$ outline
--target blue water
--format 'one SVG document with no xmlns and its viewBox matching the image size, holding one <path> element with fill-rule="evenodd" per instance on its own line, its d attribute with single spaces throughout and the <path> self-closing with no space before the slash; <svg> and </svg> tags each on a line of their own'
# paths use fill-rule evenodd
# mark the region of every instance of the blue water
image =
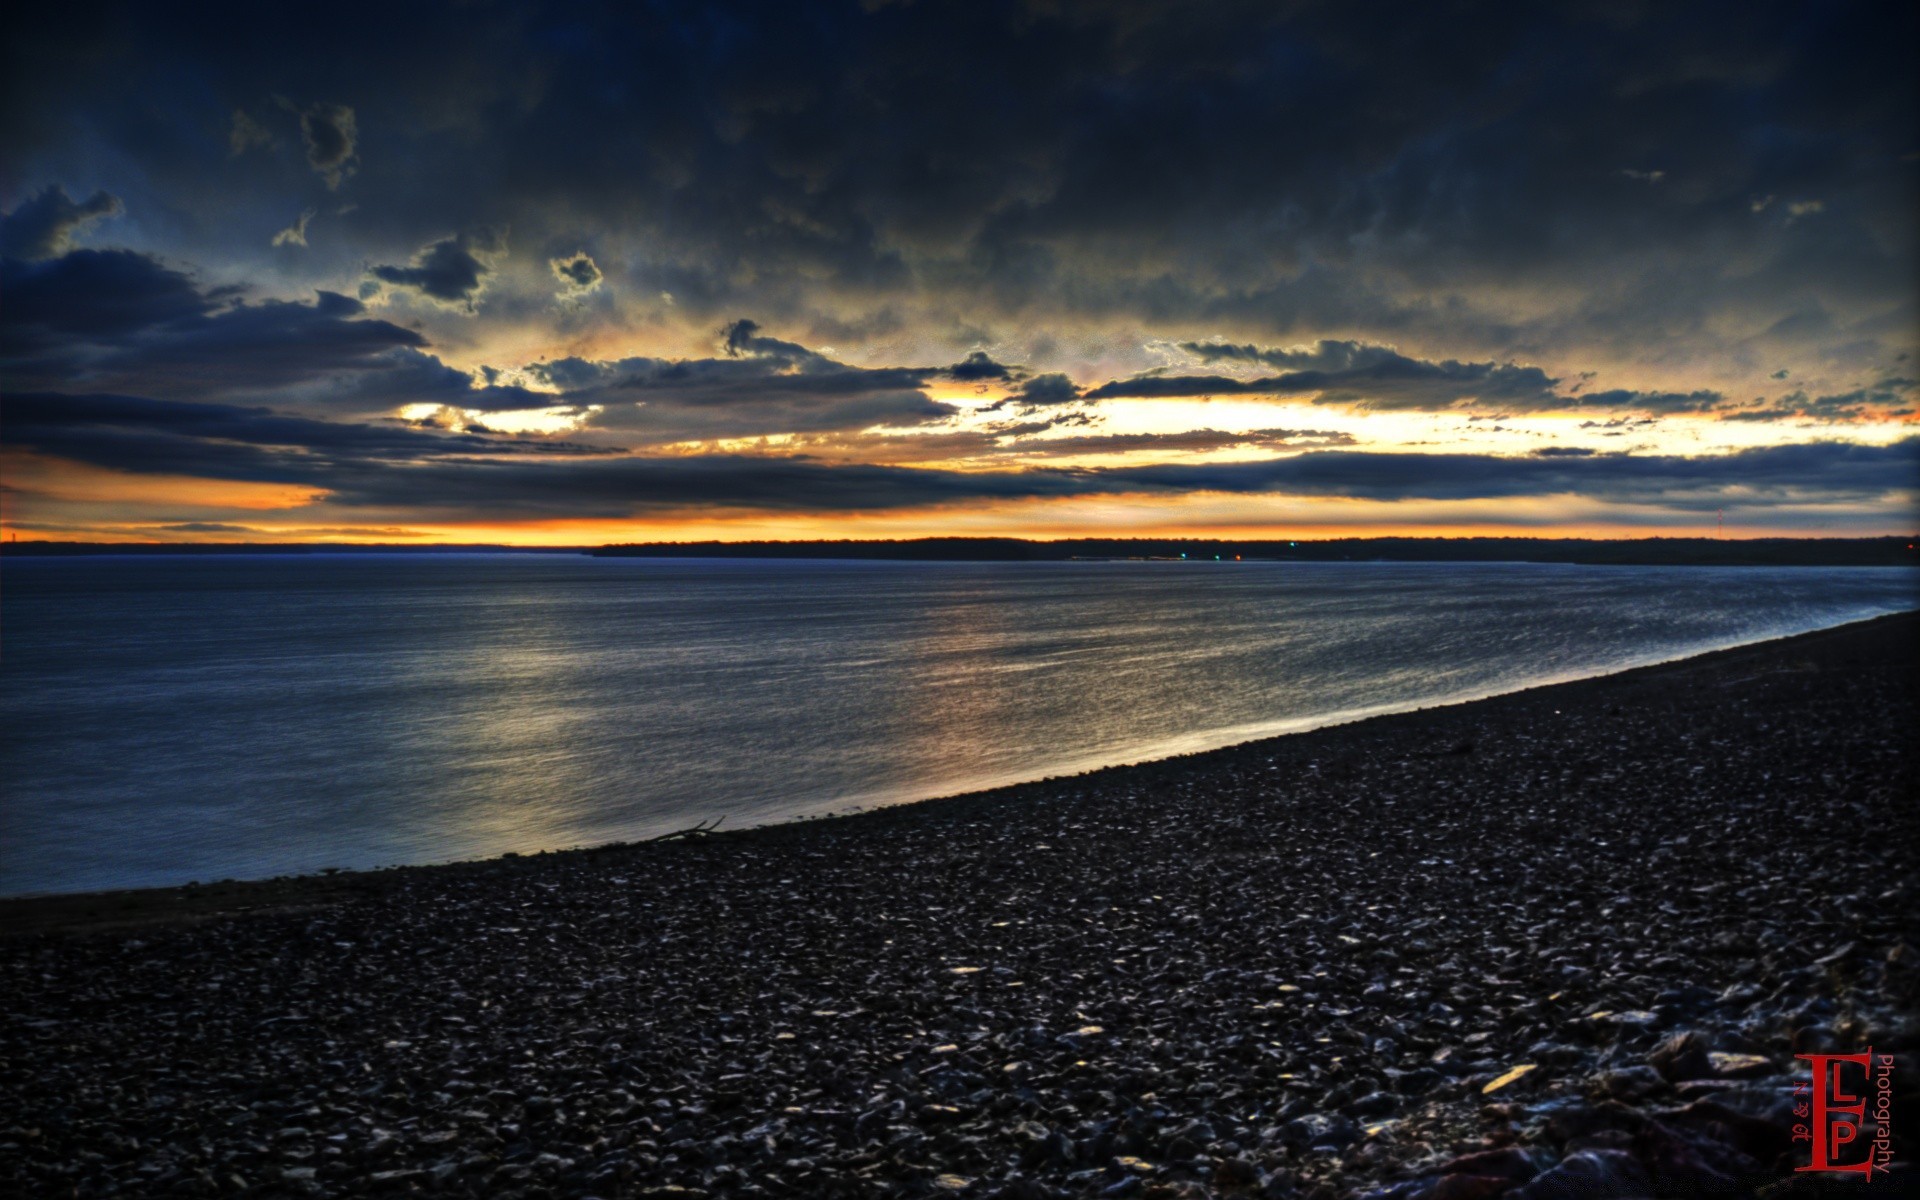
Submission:
<svg viewBox="0 0 1920 1200">
<path fill-rule="evenodd" d="M 1511 690 L 1916 607 L 1916 573 L 1902 569 L 1663 568 L 1437 564 L 1089 563 L 958 564 L 616 559 L 507 555 L 8 559 L 0 585 L 0 894 L 93 889 L 463 858 L 636 838 L 723 816 L 730 827 L 901 801 L 1205 748 L 1346 718 Z"/>
</svg>

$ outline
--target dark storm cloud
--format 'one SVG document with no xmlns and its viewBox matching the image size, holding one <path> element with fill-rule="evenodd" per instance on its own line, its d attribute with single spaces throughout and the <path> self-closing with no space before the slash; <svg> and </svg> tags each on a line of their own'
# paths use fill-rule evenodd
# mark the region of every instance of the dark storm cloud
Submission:
<svg viewBox="0 0 1920 1200">
<path fill-rule="evenodd" d="M 334 471 L 362 469 L 377 462 L 426 463 L 448 455 L 592 453 L 567 442 L 440 432 L 397 422 L 338 422 L 279 413 L 265 408 L 173 401 L 126 395 L 38 393 L 8 395 L 0 443 L 116 470 L 255 482 L 276 482 L 324 487 Z"/>
<path fill-rule="evenodd" d="M 330 493 L 329 504 L 430 514 L 483 511 L 495 517 L 612 517 L 652 512 L 722 509 L 810 512 L 870 511 L 972 500 L 1128 494 L 1171 495 L 1206 493 L 1354 498 L 1381 501 L 1452 501 L 1562 496 L 1675 509 L 1879 501 L 1920 487 L 1920 438 L 1886 446 L 1816 441 L 1708 457 L 1609 455 L 1516 457 L 1319 450 L 1262 461 L 966 472 L 824 462 L 802 457 L 711 455 L 661 457 L 597 456 L 567 442 L 430 431 L 399 424 L 324 421 L 238 406 L 171 402 L 128 396 L 25 393 L 10 397 L 1 436 L 8 445 L 117 470 L 308 486 Z M 1280 441 L 1303 431 L 1268 431 L 1234 436 L 1240 444 Z"/>
<path fill-rule="evenodd" d="M 1292 368 L 1281 374 L 1254 378 L 1153 373 L 1108 382 L 1086 392 L 1086 400 L 1225 395 L 1313 395 L 1314 402 L 1380 410 L 1436 411 L 1468 404 L 1492 406 L 1516 412 L 1600 407 L 1669 413 L 1706 411 L 1724 402 L 1724 396 L 1706 389 L 1685 393 L 1617 389 L 1583 394 L 1535 366 L 1496 362 L 1430 361 L 1407 356 L 1390 347 L 1349 341 L 1322 341 L 1308 349 L 1274 349 L 1216 343 L 1183 343 L 1181 348 L 1204 361 Z"/>
<path fill-rule="evenodd" d="M 1109 383 L 1088 393 L 1091 399 L 1133 395 L 1170 396 L 1214 394 L 1315 394 L 1321 403 L 1349 403 L 1379 409 L 1440 409 L 1469 399 L 1511 407 L 1554 407 L 1566 402 L 1554 392 L 1558 382 L 1537 367 L 1491 362 L 1429 361 L 1407 357 L 1389 347 L 1346 341 L 1322 341 L 1309 350 L 1260 349 L 1253 347 L 1189 342 L 1182 347 L 1205 361 L 1241 362 L 1290 368 L 1280 375 L 1245 380 L 1214 376 L 1146 376 Z"/>
<path fill-rule="evenodd" d="M 357 164 L 358 130 L 355 110 L 340 104 L 315 103 L 301 113 L 300 124 L 309 166 L 324 178 L 329 189 L 337 189 L 346 177 L 352 174 Z M 237 138 L 239 129 L 237 121 L 234 132 Z"/>
<path fill-rule="evenodd" d="M 565 358 L 534 363 L 526 368 L 528 374 L 553 387 L 566 391 L 583 390 L 603 386 L 619 378 L 618 364 L 570 356 Z"/>
<path fill-rule="evenodd" d="M 719 330 L 720 357 L 691 359 L 632 358 L 607 362 L 568 358 L 532 365 L 527 373 L 561 392 L 554 402 L 603 406 L 590 420 L 594 427 L 630 433 L 656 442 L 852 430 L 878 425 L 912 426 L 953 417 L 960 409 L 929 397 L 923 389 L 929 382 L 965 371 L 984 379 L 990 369 L 1011 374 L 1011 370 L 982 357 L 951 366 L 862 368 L 839 362 L 801 344 L 764 334 L 757 322 L 742 317 Z"/>
<path fill-rule="evenodd" d="M 0 359 L 9 440 L 109 467 L 285 481 L 336 491 L 339 505 L 410 504 L 457 514 L 611 514 L 709 506 L 827 512 L 998 497 L 1211 491 L 1406 500 L 1570 495 L 1660 506 L 1876 496 L 1911 487 L 1913 450 L 1814 444 L 1712 458 L 1604 455 L 1391 455 L 1332 449 L 1257 462 L 961 473 L 733 456 L 546 461 L 542 441 L 344 419 L 415 403 L 480 414 L 545 405 L 582 413 L 589 436 L 640 444 L 795 433 L 846 446 L 875 424 L 947 431 L 959 410 L 928 395 L 952 382 L 985 388 L 1023 423 L 979 435 L 980 444 L 1034 444 L 1073 403 L 1130 397 L 1276 394 L 1379 410 L 1589 411 L 1602 426 L 1642 413 L 1785 421 L 1884 419 L 1913 408 L 1910 391 L 1880 385 L 1915 343 L 1914 5 L 1758 1 L 1734 12 L 1688 5 L 1401 5 L 1389 21 L 1352 4 L 1027 3 L 766 5 L 665 0 L 653 5 L 333 3 L 317 18 L 261 6 L 102 2 L 29 8 L 0 46 L 0 174 L 25 189 L 1 236 Z M 604 347 L 718 322 L 751 311 L 786 337 L 737 320 L 696 357 L 568 357 L 476 380 L 438 355 L 474 362 L 498 344 Z M 18 423 L 14 396 L 33 391 L 134 394 L 187 409 L 71 408 Z M 1140 444 L 1087 430 L 1079 453 L 1307 445 L 1199 430 Z M 1076 389 L 1092 361 L 1124 376 L 1155 347 L 1205 334 L 1230 340 L 1184 343 L 1192 365 Z M 76 231 L 112 212 L 107 186 L 135 218 L 109 226 L 142 251 L 73 249 Z M 1728 379 L 1789 368 L 1799 392 L 1760 401 Z M 324 207 L 314 247 L 296 255 L 320 176 L 355 202 Z M 357 282 L 395 302 L 388 321 L 337 292 Z M 1645 375 L 1592 382 L 1571 367 L 1645 363 Z M 965 347 L 1034 346 L 1017 365 Z"/>
<path fill-rule="evenodd" d="M 1271 383 L 1265 380 L 1246 381 L 1219 375 L 1173 375 L 1151 373 L 1120 380 L 1114 380 L 1087 390 L 1084 398 L 1095 401 L 1116 398 L 1158 398 L 1204 396 L 1220 394 L 1262 394 L 1283 389 L 1270 386 L 1256 386 Z"/>
<path fill-rule="evenodd" d="M 104 191 L 96 191 L 87 201 L 75 203 L 60 186 L 49 186 L 0 218 L 0 256 L 27 260 L 43 260 L 66 253 L 74 234 L 99 220 L 120 215 L 125 209 L 120 199 Z"/>
<path fill-rule="evenodd" d="M 867 370 L 839 366 L 802 373 L 761 372 L 733 369 L 746 365 L 730 360 L 683 360 L 616 364 L 623 377 L 611 388 L 597 392 L 566 394 L 565 403 L 604 405 L 591 419 L 592 427 L 645 436 L 654 441 L 699 440 L 720 437 L 751 437 L 786 433 L 859 430 L 878 425 L 909 426 L 947 419 L 960 411 L 954 406 L 932 399 L 919 389 L 918 372 L 910 369 Z"/>
<path fill-rule="evenodd" d="M 1341 373 L 1367 369 L 1406 367 L 1414 364 L 1389 347 L 1368 345 L 1351 341 L 1322 340 L 1310 348 L 1265 348 L 1253 345 L 1212 342 L 1183 342 L 1179 347 L 1205 362 L 1251 363 L 1291 370 Z"/>
<path fill-rule="evenodd" d="M 415 292 L 431 300 L 473 312 L 498 259 L 506 250 L 504 233 L 496 229 L 485 228 L 441 239 L 421 249 L 407 266 L 374 265 L 367 272 L 372 278 L 394 287 Z"/>
<path fill-rule="evenodd" d="M 1827 502 L 1875 499 L 1920 485 L 1920 441 L 1889 447 L 1820 443 L 1747 451 L 1714 459 L 1612 456 L 1570 460 L 1322 451 L 1258 463 L 972 472 L 823 463 L 805 459 L 728 456 L 599 459 L 573 462 L 435 462 L 402 468 L 380 461 L 329 476 L 335 504 L 454 511 L 473 504 L 520 516 L 620 517 L 651 512 L 721 509 L 808 512 L 874 511 L 972 500 L 1130 494 L 1170 495 L 1213 492 L 1354 498 L 1385 501 L 1503 499 L 1524 496 L 1561 495 L 1689 510 L 1748 506 L 1785 500 Z"/>
<path fill-rule="evenodd" d="M 529 410 L 565 406 L 554 394 L 496 381 L 478 382 L 467 372 L 448 366 L 436 356 L 410 346 L 398 346 L 365 360 L 360 371 L 334 374 L 321 386 L 293 391 L 288 397 L 306 407 L 341 413 L 373 413 L 416 404 L 435 404 L 451 409 L 487 412 Z"/>
<path fill-rule="evenodd" d="M 142 254 L 112 250 L 76 250 L 46 262 L 0 262 L 0 380 L 13 389 L 86 386 L 139 389 L 165 395 L 197 396 L 285 388 L 336 375 L 384 369 L 392 350 L 426 345 L 420 333 L 368 317 L 360 300 L 322 291 L 309 303 L 272 300 L 244 303 L 232 288 L 203 289 L 192 277 Z"/>
<path fill-rule="evenodd" d="M 1002 381 L 1010 379 L 1013 373 L 1008 367 L 995 361 L 983 351 L 973 351 L 965 360 L 950 367 L 946 373 L 954 380 L 963 382 Z"/>
<path fill-rule="evenodd" d="M 143 331 L 203 316 L 216 308 L 221 299 L 205 294 L 190 277 L 147 256 L 123 250 L 77 250 L 52 260 L 28 263 L 8 258 L 0 263 L 0 352 L 11 374 L 27 358 L 38 355 L 67 360 L 89 345 L 114 345 Z"/>
<path fill-rule="evenodd" d="M 1341 497 L 1380 500 L 1464 500 L 1569 495 L 1614 502 L 1688 507 L 1741 506 L 1791 499 L 1830 502 L 1875 499 L 1920 487 L 1920 438 L 1887 446 L 1817 442 L 1751 449 L 1713 456 L 1624 455 L 1502 457 L 1476 454 L 1373 453 L 1335 450 L 1251 463 L 1159 465 L 1117 468 L 1101 473 L 1104 480 L 1147 488 Z"/>
<path fill-rule="evenodd" d="M 0 261 L 0 383 L 12 389 L 129 390 L 169 399 L 270 398 L 280 406 L 338 413 L 375 413 L 421 403 L 485 412 L 547 408 L 557 403 L 552 394 L 494 380 L 481 383 L 429 353 L 422 333 L 371 316 L 362 301 L 323 290 L 311 302 L 243 301 L 234 288 L 204 289 L 193 277 L 144 255 L 115 250 L 77 250 L 43 262 Z"/>
<path fill-rule="evenodd" d="M 564 471 L 546 471 L 539 459 L 578 450 L 566 444 L 432 432 L 394 423 L 352 424 L 285 416 L 264 409 L 159 401 L 127 396 L 26 393 L 10 397 L 0 444 L 123 471 L 305 486 L 332 491 L 334 503 L 357 506 L 403 506 L 419 512 L 603 516 L 650 510 L 718 507 L 819 511 L 880 509 L 1006 494 L 1066 494 L 1084 489 L 1069 478 L 1036 476 L 1012 490 L 1003 478 L 869 466 L 836 467 L 803 459 L 718 456 L 609 459 L 593 467 L 583 458 Z M 520 451 L 516 459 L 478 457 Z"/>
<path fill-rule="evenodd" d="M 44 262 L 0 262 L 0 381 L 10 388 L 137 391 L 163 398 L 261 397 L 289 407 L 337 413 L 374 413 L 416 403 L 487 412 L 601 404 L 609 408 L 596 423 L 674 440 L 860 428 L 877 424 L 912 424 L 948 418 L 958 410 L 925 395 L 924 384 L 951 375 L 953 367 L 853 367 L 760 331 L 756 323 L 742 318 L 719 331 L 720 357 L 697 359 L 634 358 L 605 362 L 571 358 L 536 364 L 527 373 L 559 394 L 503 381 L 491 370 L 483 383 L 432 354 L 422 333 L 372 316 L 362 300 L 322 291 L 311 302 L 246 301 L 232 288 L 206 289 L 187 273 L 130 251 L 78 250 Z"/>
<path fill-rule="evenodd" d="M 834 465 L 805 459 L 713 455 L 696 457 L 626 458 L 568 464 L 557 469 L 531 462 L 441 463 L 400 468 L 372 463 L 365 470 L 337 473 L 331 480 L 334 504 L 454 513 L 477 506 L 523 518 L 616 518 L 650 513 L 731 510 L 778 512 L 865 512 L 987 499 L 1081 494 L 1087 490 L 1080 478 L 1056 472 L 970 473 L 864 464 Z"/>
<path fill-rule="evenodd" d="M 1043 406 L 1067 403 L 1080 398 L 1080 391 L 1068 376 L 1061 373 L 1045 373 L 1023 381 L 1017 392 L 1018 399 L 1029 405 Z"/>
<path fill-rule="evenodd" d="M 1703 325 L 1701 315 L 1731 304 L 1782 315 L 1808 297 L 1841 326 L 1865 309 L 1912 313 L 1913 72 L 1913 5 L 1759 2 L 1728 13 L 1696 5 L 1400 6 L 1387 23 L 1361 5 L 1054 3 L 723 5 L 674 1 L 625 11 L 562 4 L 374 5 L 344 1 L 296 30 L 273 7 L 237 6 L 185 21 L 170 5 L 40 6 L 9 39 L 3 130 L 10 155 L 53 171 L 86 155 L 66 144 L 81 127 L 163 187 L 202 139 L 221 161 L 232 109 L 273 93 L 352 97 L 352 136 L 334 105 L 305 111 L 315 169 L 345 170 L 354 138 L 378 130 L 384 152 L 354 177 L 357 195 L 395 239 L 417 245 L 448 223 L 510 222 L 531 241 L 594 229 L 638 248 L 621 276 L 705 315 L 743 304 L 825 321 L 821 293 L 889 299 L 916 287 L 989 317 L 1065 310 L 1180 326 L 1455 334 L 1469 358 L 1544 339 L 1602 338 L 1615 347 Z M 1550 314 L 1478 298 L 1475 285 L 1492 280 L 1577 293 Z"/>
<path fill-rule="evenodd" d="M 383 321 L 365 319 L 365 306 L 351 297 L 321 291 L 310 304 L 272 300 L 236 304 L 215 313 L 177 321 L 152 338 L 142 339 L 101 361 L 99 369 L 154 384 L 171 380 L 175 390 L 190 388 L 212 393 L 281 388 L 305 378 L 328 377 L 331 373 L 382 370 L 391 360 L 391 350 L 423 345 L 420 334 Z"/>
<path fill-rule="evenodd" d="M 399 427 L 384 429 L 285 419 L 269 412 L 222 405 L 196 405 L 134 397 L 24 393 L 10 396 L 0 443 L 108 469 L 150 474 L 185 475 L 230 481 L 271 482 L 317 485 L 316 476 L 341 463 L 343 451 L 359 462 L 395 455 L 408 459 L 429 451 L 423 440 L 433 435 Z"/>
<path fill-rule="evenodd" d="M 898 367 L 863 368 L 844 364 L 792 343 L 742 335 L 732 329 L 722 358 L 678 359 L 639 357 L 598 363 L 572 358 L 531 366 L 529 372 L 557 386 L 616 388 L 652 402 L 669 399 L 708 405 L 751 402 L 780 394 L 832 397 L 876 392 L 913 390 L 945 372 L 942 368 Z"/>
</svg>

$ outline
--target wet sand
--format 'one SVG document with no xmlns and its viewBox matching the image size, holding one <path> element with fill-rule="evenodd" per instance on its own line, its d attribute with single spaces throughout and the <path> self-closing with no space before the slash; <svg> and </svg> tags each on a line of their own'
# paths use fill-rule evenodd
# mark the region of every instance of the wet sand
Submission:
<svg viewBox="0 0 1920 1200">
<path fill-rule="evenodd" d="M 1795 1051 L 1865 1047 L 1896 1055 L 1896 1111 L 1911 1111 L 1915 1000 L 1915 616 L 1907 615 L 1449 708 L 1390 716 L 1187 757 L 841 818 L 654 844 L 299 879 L 0 902 L 0 1193 L 39 1195 L 893 1196 L 1603 1196 L 1821 1193 L 1790 1133 Z"/>
</svg>

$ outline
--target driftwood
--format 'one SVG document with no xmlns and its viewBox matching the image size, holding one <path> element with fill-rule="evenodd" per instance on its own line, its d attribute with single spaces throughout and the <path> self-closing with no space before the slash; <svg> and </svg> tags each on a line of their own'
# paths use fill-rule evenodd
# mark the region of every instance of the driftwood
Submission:
<svg viewBox="0 0 1920 1200">
<path fill-rule="evenodd" d="M 674 831 L 644 840 L 649 843 L 677 840 L 703 838 L 715 830 L 725 818 L 723 815 L 709 822 L 702 822 L 692 827 Z"/>
</svg>

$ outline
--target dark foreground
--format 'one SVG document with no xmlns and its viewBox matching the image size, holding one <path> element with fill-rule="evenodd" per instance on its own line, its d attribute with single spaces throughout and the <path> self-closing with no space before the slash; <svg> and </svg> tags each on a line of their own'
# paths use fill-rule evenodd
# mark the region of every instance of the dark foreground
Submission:
<svg viewBox="0 0 1920 1200">
<path fill-rule="evenodd" d="M 1917 619 L 1903 616 L 1587 682 L 852 818 L 662 844 L 332 878 L 0 904 L 0 1194 L 631 1196 L 1343 1196 L 1383 1189 L 1407 1198 L 1854 1194 L 1859 1187 L 1790 1171 L 1808 1152 L 1791 1138 L 1795 1051 L 1866 1047 L 1895 1055 L 1895 1159 L 1909 1159 L 1916 988 L 1913 771 Z M 1914 1176 L 1899 1165 L 1863 1195 L 1896 1195 Z"/>
</svg>

